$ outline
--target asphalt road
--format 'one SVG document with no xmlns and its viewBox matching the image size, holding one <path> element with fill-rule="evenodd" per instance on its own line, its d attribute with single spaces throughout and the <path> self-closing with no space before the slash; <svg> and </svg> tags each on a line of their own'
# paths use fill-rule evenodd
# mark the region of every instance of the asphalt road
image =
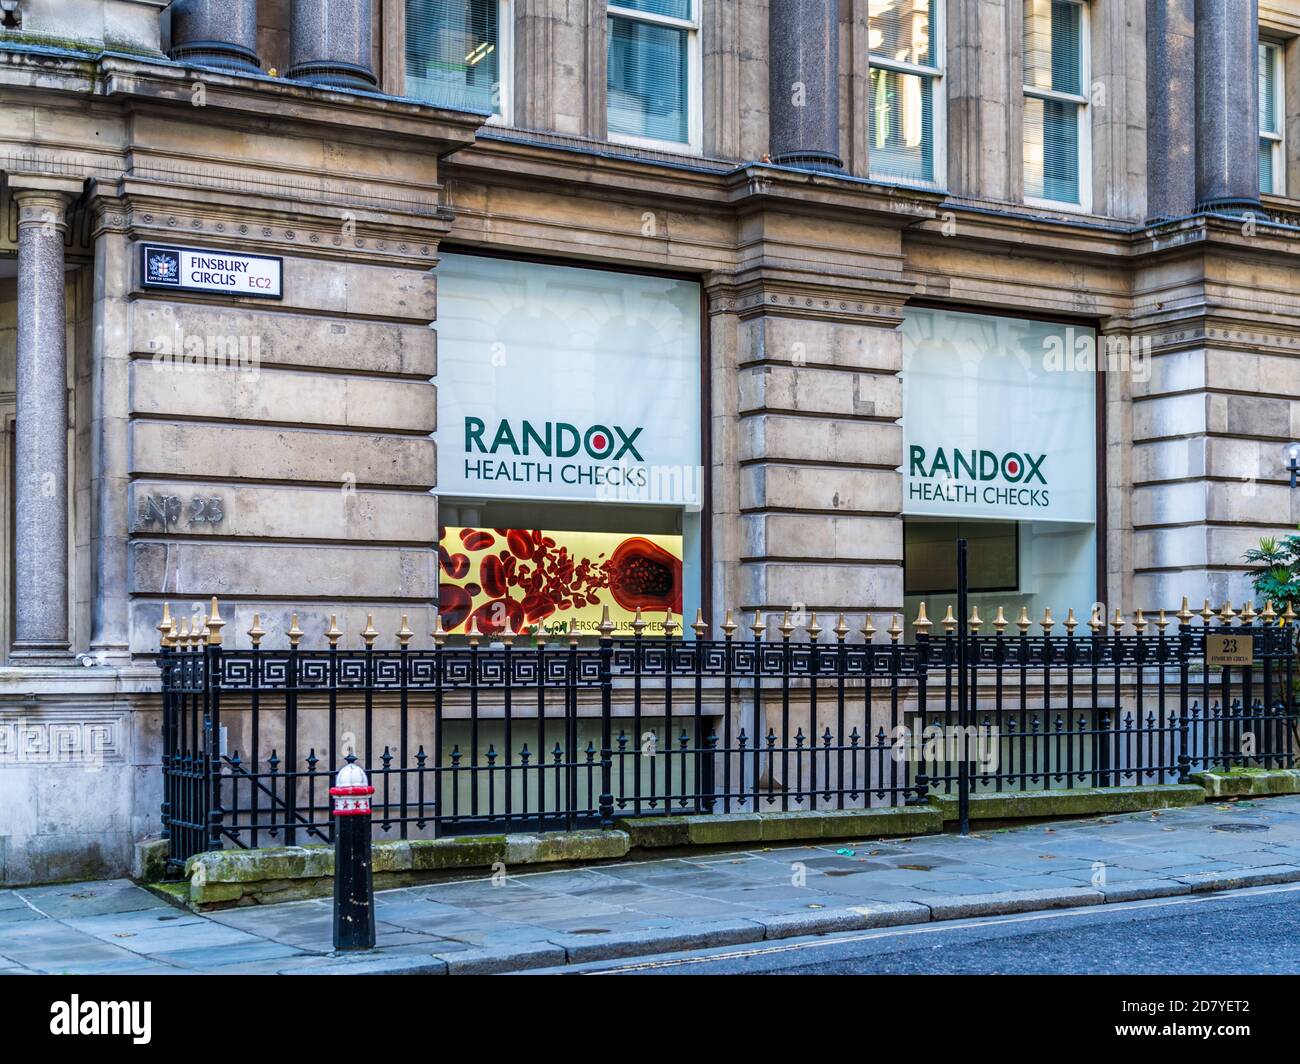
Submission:
<svg viewBox="0 0 1300 1064">
<path fill-rule="evenodd" d="M 554 969 L 576 974 L 1286 974 L 1300 973 L 1300 884 L 1211 894 L 856 932 L 753 946 L 740 946 Z"/>
</svg>

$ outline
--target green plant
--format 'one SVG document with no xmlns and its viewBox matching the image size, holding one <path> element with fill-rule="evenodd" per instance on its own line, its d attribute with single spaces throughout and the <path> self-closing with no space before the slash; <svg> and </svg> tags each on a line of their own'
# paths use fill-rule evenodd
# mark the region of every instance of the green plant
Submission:
<svg viewBox="0 0 1300 1064">
<path fill-rule="evenodd" d="M 1267 537 L 1260 539 L 1258 547 L 1247 550 L 1244 557 L 1252 567 L 1249 571 L 1251 582 L 1258 596 L 1263 600 L 1272 602 L 1275 610 L 1284 612 L 1288 604 L 1300 614 L 1300 535 L 1289 535 L 1283 538 Z"/>
</svg>

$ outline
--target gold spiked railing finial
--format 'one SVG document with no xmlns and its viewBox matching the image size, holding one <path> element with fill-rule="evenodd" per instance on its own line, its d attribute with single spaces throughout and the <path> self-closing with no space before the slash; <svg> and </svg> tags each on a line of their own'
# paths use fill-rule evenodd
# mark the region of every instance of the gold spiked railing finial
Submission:
<svg viewBox="0 0 1300 1064">
<path fill-rule="evenodd" d="M 1158 617 L 1155 624 L 1162 639 L 1170 622 L 1167 617 L 1166 610 L 1163 608 L 1159 610 Z"/>
<path fill-rule="evenodd" d="M 732 609 L 726 609 L 724 616 L 724 621 L 720 627 L 725 639 L 732 639 L 739 626 L 734 619 Z"/>
<path fill-rule="evenodd" d="M 1292 604 L 1289 600 L 1286 605 L 1286 609 L 1282 615 L 1281 626 L 1288 626 L 1297 619 Z"/>
<path fill-rule="evenodd" d="M 1176 615 L 1180 625 L 1185 627 L 1190 625 L 1195 615 L 1189 610 L 1189 601 L 1187 596 L 1183 596 L 1180 609 Z"/>
<path fill-rule="evenodd" d="M 1143 611 L 1140 607 L 1136 609 L 1133 621 L 1133 625 L 1136 631 L 1139 636 L 1145 636 L 1148 624 Z"/>
<path fill-rule="evenodd" d="M 1273 624 L 1277 616 L 1274 610 L 1272 601 L 1270 599 L 1266 601 L 1264 609 L 1260 614 L 1260 620 L 1266 626 Z"/>
<path fill-rule="evenodd" d="M 1120 607 L 1116 607 L 1112 621 L 1110 622 L 1115 636 L 1119 635 L 1126 623 L 1121 611 Z"/>
<path fill-rule="evenodd" d="M 631 624 L 634 636 L 638 637 L 642 636 L 646 627 L 648 626 L 648 622 L 643 619 L 641 607 L 638 606 L 635 612 L 634 620 Z"/>
<path fill-rule="evenodd" d="M 1026 634 L 1031 626 L 1031 622 L 1028 614 L 1027 605 L 1022 605 L 1020 613 L 1016 623 L 1022 635 Z"/>
<path fill-rule="evenodd" d="M 446 631 L 443 624 L 440 610 L 434 610 L 434 626 L 431 633 L 435 646 L 443 646 L 448 633 Z"/>
<path fill-rule="evenodd" d="M 869 643 L 873 642 L 877 631 L 872 620 L 871 614 L 867 613 L 864 618 L 864 624 L 859 630 L 864 637 L 865 642 Z"/>
<path fill-rule="evenodd" d="M 220 646 L 223 640 L 222 631 L 227 622 L 220 615 L 217 595 L 211 597 L 211 613 L 208 619 L 207 627 L 208 635 L 208 644 L 214 646 Z"/>
<path fill-rule="evenodd" d="M 373 614 L 367 614 L 367 621 L 365 629 L 360 633 L 367 650 L 373 649 L 374 644 L 379 634 L 378 630 L 374 627 Z"/>
<path fill-rule="evenodd" d="M 848 635 L 850 630 L 847 624 L 844 612 L 842 610 L 838 616 L 837 625 L 833 630 L 838 642 L 843 643 Z"/>
<path fill-rule="evenodd" d="M 300 629 L 298 621 L 298 614 L 294 611 L 291 615 L 291 624 L 289 629 L 286 634 L 289 640 L 292 649 L 298 649 L 301 639 L 305 633 Z"/>
<path fill-rule="evenodd" d="M 1228 626 L 1237 616 L 1231 605 L 1230 601 L 1225 600 L 1223 606 L 1219 612 L 1218 619 L 1222 626 Z"/>
<path fill-rule="evenodd" d="M 1240 618 L 1243 624 L 1252 625 L 1259 615 L 1255 610 L 1253 605 L 1253 601 L 1247 600 L 1244 604 L 1243 609 L 1240 614 Z"/>
<path fill-rule="evenodd" d="M 1001 636 L 1010 622 L 1007 620 L 1003 606 L 999 605 L 995 616 L 992 622 L 996 635 Z"/>
<path fill-rule="evenodd" d="M 1043 618 L 1039 623 L 1043 630 L 1044 638 L 1050 634 L 1056 623 L 1052 617 L 1050 608 L 1045 608 Z"/>
<path fill-rule="evenodd" d="M 697 641 L 702 641 L 707 638 L 709 627 L 708 623 L 704 620 L 701 607 L 697 607 L 697 612 L 696 617 L 691 626 L 695 634 Z"/>
<path fill-rule="evenodd" d="M 331 650 L 337 650 L 339 641 L 342 637 L 344 633 L 338 626 L 336 614 L 331 614 L 330 619 L 330 625 L 325 634 Z"/>
<path fill-rule="evenodd" d="M 978 634 L 980 631 L 984 622 L 979 615 L 978 607 L 976 604 L 972 609 L 971 615 L 968 621 L 969 630 L 972 635 Z"/>
<path fill-rule="evenodd" d="M 1091 615 L 1087 624 L 1095 638 L 1105 628 L 1105 624 L 1102 605 L 1094 605 Z"/>
<path fill-rule="evenodd" d="M 919 637 L 925 637 L 929 635 L 929 631 L 933 626 L 933 622 L 928 618 L 926 604 L 924 600 L 919 603 L 917 617 L 913 623 L 913 627 Z"/>
<path fill-rule="evenodd" d="M 580 640 L 580 632 L 576 617 L 571 616 L 568 622 L 566 635 L 571 646 L 577 646 Z M 665 627 L 667 635 L 667 623 Z"/>
<path fill-rule="evenodd" d="M 816 612 L 815 611 L 810 614 L 810 620 L 805 629 L 809 637 L 810 642 L 815 643 L 818 641 L 819 637 L 823 630 L 818 621 Z"/>
<path fill-rule="evenodd" d="M 179 649 L 187 649 L 189 646 L 189 622 L 188 618 L 181 617 L 179 624 L 179 629 L 175 636 L 176 642 Z"/>
<path fill-rule="evenodd" d="M 606 640 L 611 639 L 616 626 L 612 620 L 608 604 L 604 604 L 602 608 L 602 614 L 600 623 L 598 629 L 602 640 Z"/>
<path fill-rule="evenodd" d="M 754 612 L 754 622 L 749 626 L 755 641 L 761 640 L 767 626 L 763 623 L 762 612 L 756 608 Z"/>
<path fill-rule="evenodd" d="M 1203 625 L 1208 628 L 1215 616 L 1215 612 L 1210 605 L 1210 601 L 1207 597 L 1203 603 L 1203 607 L 1199 614 L 1201 618 Z"/>
<path fill-rule="evenodd" d="M 407 614 L 401 614 L 401 624 L 396 634 L 399 646 L 403 650 L 408 649 L 410 642 L 414 635 L 413 631 L 409 626 Z"/>
<path fill-rule="evenodd" d="M 1069 608 L 1067 612 L 1067 617 L 1063 624 L 1067 631 L 1068 636 L 1072 638 L 1076 627 L 1079 623 L 1075 616 L 1074 608 Z"/>
<path fill-rule="evenodd" d="M 945 635 L 951 635 L 957 627 L 958 622 L 953 613 L 953 605 L 949 602 L 945 614 L 940 622 L 944 629 Z"/>
<path fill-rule="evenodd" d="M 674 635 L 682 626 L 675 620 L 671 610 L 665 611 L 664 629 L 665 637 L 671 639 Z"/>
<path fill-rule="evenodd" d="M 898 643 L 901 637 L 904 633 L 904 629 L 901 625 L 899 616 L 896 614 L 891 616 L 891 624 L 888 630 L 888 634 L 892 643 Z"/>
<path fill-rule="evenodd" d="M 517 634 L 513 629 L 509 616 L 507 616 L 504 627 L 500 633 L 501 642 L 507 647 L 512 647 Z"/>
<path fill-rule="evenodd" d="M 468 645 L 477 647 L 480 643 L 482 634 L 478 628 L 476 616 L 471 615 L 467 631 Z"/>
<path fill-rule="evenodd" d="M 172 618 L 170 610 L 170 603 L 164 602 L 162 615 L 159 623 L 156 627 L 160 634 L 160 645 L 164 648 L 169 648 L 174 645 L 171 638 Z"/>
<path fill-rule="evenodd" d="M 782 635 L 783 640 L 789 640 L 795 628 L 794 624 L 791 622 L 788 610 L 783 613 L 782 621 L 778 628 Z"/>
<path fill-rule="evenodd" d="M 253 649 L 259 649 L 262 640 L 266 634 L 266 630 L 261 626 L 260 615 L 258 612 L 254 612 L 251 625 L 247 633 Z"/>
</svg>

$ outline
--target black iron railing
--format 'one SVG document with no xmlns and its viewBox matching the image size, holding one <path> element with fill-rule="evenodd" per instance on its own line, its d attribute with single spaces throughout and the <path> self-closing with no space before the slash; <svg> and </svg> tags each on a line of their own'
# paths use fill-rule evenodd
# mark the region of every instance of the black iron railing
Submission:
<svg viewBox="0 0 1300 1064">
<path fill-rule="evenodd" d="M 454 645 L 440 634 L 431 649 L 413 649 L 404 623 L 397 650 L 376 649 L 371 625 L 364 649 L 239 649 L 223 645 L 220 617 L 188 634 L 167 628 L 160 660 L 164 699 L 164 820 L 174 866 L 206 849 L 330 841 L 329 780 L 345 756 L 354 752 L 375 785 L 374 822 L 378 836 L 400 838 L 613 825 L 620 817 L 840 809 L 924 802 L 928 795 L 1167 783 L 1213 765 L 1291 766 L 1295 735 L 1293 628 L 1253 612 L 1194 617 L 1184 609 L 1178 622 L 1093 622 L 1085 635 L 1044 618 L 1037 636 L 999 620 L 992 635 L 949 619 L 938 636 L 922 612 L 909 643 L 896 620 L 887 632 L 851 636 L 843 622 L 827 638 L 816 622 L 767 628 L 757 622 L 744 637 L 729 620 L 719 640 L 701 622 L 693 638 L 603 637 L 598 640 Z M 1250 665 L 1205 665 L 1206 638 L 1224 631 L 1250 637 Z"/>
</svg>

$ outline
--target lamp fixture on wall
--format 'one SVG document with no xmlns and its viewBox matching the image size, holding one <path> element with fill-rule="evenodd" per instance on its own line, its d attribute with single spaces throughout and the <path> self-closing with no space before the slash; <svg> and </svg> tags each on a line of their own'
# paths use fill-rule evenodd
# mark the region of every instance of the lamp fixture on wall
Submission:
<svg viewBox="0 0 1300 1064">
<path fill-rule="evenodd" d="M 1300 481 L 1300 442 L 1293 442 L 1283 447 L 1283 457 L 1285 465 L 1290 474 L 1290 485 L 1293 490 Z"/>
</svg>

